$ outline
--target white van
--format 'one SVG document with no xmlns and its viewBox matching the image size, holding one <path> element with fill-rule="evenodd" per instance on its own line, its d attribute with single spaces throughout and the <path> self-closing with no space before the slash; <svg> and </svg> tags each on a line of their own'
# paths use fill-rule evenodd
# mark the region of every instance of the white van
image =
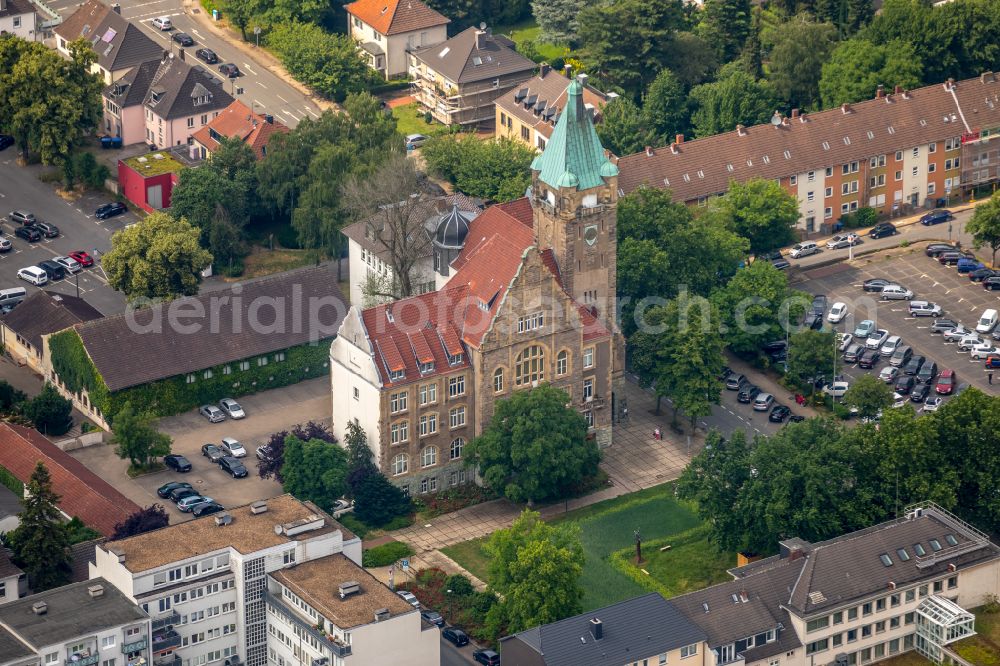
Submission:
<svg viewBox="0 0 1000 666">
<path fill-rule="evenodd" d="M 799 258 L 819 252 L 819 246 L 814 242 L 810 241 L 806 241 L 795 245 L 789 253 L 792 258 Z"/>
<path fill-rule="evenodd" d="M 982 314 L 977 324 L 976 329 L 977 332 L 988 333 L 996 327 L 998 322 L 998 313 L 996 309 L 987 309 Z"/>
<path fill-rule="evenodd" d="M 27 294 L 25 287 L 15 287 L 0 290 L 0 309 L 8 310 L 23 301 Z"/>
</svg>

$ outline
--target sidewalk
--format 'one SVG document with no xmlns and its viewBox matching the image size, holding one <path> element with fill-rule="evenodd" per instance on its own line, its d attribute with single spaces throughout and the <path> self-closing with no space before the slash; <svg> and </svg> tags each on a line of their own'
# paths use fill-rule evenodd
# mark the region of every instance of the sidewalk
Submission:
<svg viewBox="0 0 1000 666">
<path fill-rule="evenodd" d="M 807 402 L 803 405 L 794 405 L 794 393 L 780 384 L 771 376 L 765 372 L 738 358 L 727 350 L 728 366 L 736 372 L 747 375 L 753 378 L 753 382 L 764 392 L 769 393 L 774 396 L 776 401 L 794 407 L 794 412 L 808 418 L 822 416 L 819 412 Z"/>
</svg>

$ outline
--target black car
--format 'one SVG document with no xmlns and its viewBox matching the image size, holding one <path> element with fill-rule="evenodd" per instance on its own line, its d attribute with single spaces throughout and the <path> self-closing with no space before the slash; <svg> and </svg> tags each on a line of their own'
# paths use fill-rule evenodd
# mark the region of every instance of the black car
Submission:
<svg viewBox="0 0 1000 666">
<path fill-rule="evenodd" d="M 455 627 L 448 627 L 442 630 L 442 637 L 444 638 L 458 647 L 461 647 L 469 643 L 469 639 L 466 633 L 462 630 Z"/>
<path fill-rule="evenodd" d="M 935 257 L 944 252 L 949 251 L 956 251 L 958 248 L 954 245 L 946 243 L 930 243 L 925 249 L 925 255 L 931 257 Z"/>
<path fill-rule="evenodd" d="M 906 364 L 903 368 L 903 374 L 913 376 L 917 375 L 926 361 L 926 357 L 919 355 L 917 356 L 913 356 Z"/>
<path fill-rule="evenodd" d="M 726 379 L 726 388 L 730 390 L 738 390 L 741 388 L 742 384 L 748 381 L 744 374 L 731 373 Z"/>
<path fill-rule="evenodd" d="M 971 282 L 980 282 L 988 278 L 1000 275 L 998 272 L 992 269 L 984 267 L 970 272 L 967 274 Z"/>
<path fill-rule="evenodd" d="M 983 289 L 990 290 L 1000 290 L 1000 276 L 983 279 Z"/>
<path fill-rule="evenodd" d="M 171 38 L 173 41 L 178 43 L 182 46 L 187 47 L 193 46 L 195 42 L 192 37 L 185 33 L 178 32 L 173 34 Z"/>
<path fill-rule="evenodd" d="M 957 327 L 958 323 L 956 321 L 949 319 L 944 319 L 938 318 L 930 328 L 931 333 L 940 334 Z"/>
<path fill-rule="evenodd" d="M 186 497 L 198 496 L 202 494 L 190 487 L 178 487 L 169 493 L 169 499 L 175 503 Z"/>
<path fill-rule="evenodd" d="M 201 447 L 202 455 L 214 463 L 218 463 L 221 459 L 225 457 L 225 453 L 217 446 L 210 443 L 206 443 Z"/>
<path fill-rule="evenodd" d="M 938 369 L 935 362 L 931 361 L 925 363 L 918 372 L 916 376 L 917 381 L 924 384 L 929 384 L 938 375 Z"/>
<path fill-rule="evenodd" d="M 32 226 L 23 226 L 21 227 L 17 227 L 14 232 L 15 236 L 19 237 L 28 241 L 29 242 L 36 242 L 42 240 L 42 233 Z"/>
<path fill-rule="evenodd" d="M 935 209 L 924 215 L 919 220 L 922 225 L 927 226 L 939 224 L 947 221 L 953 217 L 951 211 L 944 209 Z"/>
<path fill-rule="evenodd" d="M 880 354 L 878 349 L 866 349 L 858 359 L 858 365 L 862 368 L 873 368 L 878 362 L 880 358 Z"/>
<path fill-rule="evenodd" d="M 197 505 L 191 512 L 194 517 L 198 518 L 221 512 L 225 510 L 223 506 L 215 502 L 208 503 Z"/>
<path fill-rule="evenodd" d="M 200 60 L 208 64 L 216 64 L 219 59 L 215 52 L 207 48 L 202 48 L 195 51 L 195 56 Z"/>
<path fill-rule="evenodd" d="M 895 391 L 902 395 L 908 395 L 912 390 L 916 383 L 915 377 L 903 375 L 898 378 L 895 384 Z"/>
<path fill-rule="evenodd" d="M 856 363 L 863 352 L 864 348 L 862 344 L 852 343 L 844 353 L 842 357 L 845 363 Z"/>
<path fill-rule="evenodd" d="M 495 651 L 487 649 L 473 651 L 473 660 L 476 662 L 485 666 L 499 666 L 501 662 L 500 655 Z"/>
<path fill-rule="evenodd" d="M 781 405 L 776 405 L 771 411 L 769 415 L 769 421 L 778 423 L 782 422 L 791 415 L 791 411 L 787 406 Z"/>
<path fill-rule="evenodd" d="M 881 278 L 873 278 L 865 281 L 862 285 L 865 292 L 870 292 L 881 293 L 886 286 L 894 283 L 889 280 Z"/>
<path fill-rule="evenodd" d="M 792 414 L 789 418 L 789 422 L 792 423 L 797 423 L 805 421 L 805 417 L 801 415 L 796 414 Z"/>
<path fill-rule="evenodd" d="M 814 295 L 811 310 L 814 314 L 818 314 L 822 317 L 826 313 L 827 303 L 827 297 L 824 295 Z"/>
<path fill-rule="evenodd" d="M 235 78 L 240 76 L 241 74 L 236 64 L 232 63 L 224 63 L 218 67 L 218 70 L 228 78 Z"/>
<path fill-rule="evenodd" d="M 870 238 L 876 239 L 891 236 L 897 233 L 897 231 L 894 225 L 888 222 L 881 222 L 873 227 L 868 234 Z"/>
<path fill-rule="evenodd" d="M 782 270 L 789 268 L 790 264 L 786 258 L 782 254 L 780 250 L 775 250 L 769 253 L 760 255 L 758 258 L 770 261 L 775 268 Z"/>
<path fill-rule="evenodd" d="M 4 150 L 8 147 L 12 146 L 16 143 L 14 137 L 7 135 L 0 134 L 0 151 Z"/>
<path fill-rule="evenodd" d="M 36 264 L 38 268 L 42 269 L 46 274 L 50 281 L 62 280 L 65 276 L 65 268 L 59 264 L 51 260 L 44 260 Z"/>
<path fill-rule="evenodd" d="M 927 397 L 931 388 L 929 384 L 916 384 L 910 393 L 910 400 L 915 403 L 922 403 Z"/>
<path fill-rule="evenodd" d="M 724 366 L 721 371 L 717 377 L 720 381 L 725 381 L 729 376 L 733 374 L 732 369 L 727 366 Z"/>
<path fill-rule="evenodd" d="M 95 217 L 98 219 L 107 219 L 127 212 L 127 207 L 122 202 L 111 202 L 113 203 L 102 204 L 95 212 Z"/>
<path fill-rule="evenodd" d="M 169 468 L 182 473 L 191 471 L 192 466 L 189 460 L 181 454 L 170 454 L 163 458 L 164 465 Z"/>
<path fill-rule="evenodd" d="M 739 391 L 737 398 L 739 403 L 750 403 L 761 393 L 761 389 L 755 385 L 751 384 L 746 384 Z"/>
<path fill-rule="evenodd" d="M 220 468 L 225 472 L 231 474 L 235 478 L 243 478 L 248 476 L 248 472 L 246 468 L 240 460 L 231 456 L 224 456 L 219 462 Z"/>
<path fill-rule="evenodd" d="M 939 254 L 937 257 L 938 262 L 945 265 L 954 265 L 964 258 L 972 258 L 972 256 L 967 253 L 956 251 L 950 251 Z"/>
<path fill-rule="evenodd" d="M 422 618 L 429 623 L 434 625 L 440 628 L 444 626 L 445 622 L 443 617 L 437 611 L 429 610 L 424 610 L 420 613 Z"/>
<path fill-rule="evenodd" d="M 58 237 L 60 232 L 57 226 L 47 222 L 37 221 L 31 225 L 40 232 L 47 238 L 53 238 Z"/>
<path fill-rule="evenodd" d="M 822 314 L 814 312 L 807 312 L 802 321 L 802 326 L 809 329 L 818 330 L 822 328 L 823 322 L 823 318 Z"/>
<path fill-rule="evenodd" d="M 185 488 L 190 489 L 192 488 L 191 484 L 184 482 L 170 482 L 160 486 L 157 490 L 157 495 L 161 498 L 167 499 L 170 496 L 171 492 L 179 488 Z"/>
</svg>

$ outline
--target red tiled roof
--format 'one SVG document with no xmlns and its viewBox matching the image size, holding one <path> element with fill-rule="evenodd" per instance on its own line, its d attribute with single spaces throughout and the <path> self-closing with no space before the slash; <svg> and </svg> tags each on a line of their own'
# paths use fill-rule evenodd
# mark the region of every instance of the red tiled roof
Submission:
<svg viewBox="0 0 1000 666">
<path fill-rule="evenodd" d="M 211 134 L 210 130 L 227 137 L 237 137 L 253 149 L 258 160 L 264 156 L 264 149 L 274 133 L 287 133 L 289 128 L 277 121 L 268 122 L 266 116 L 254 112 L 239 100 L 235 100 L 208 124 L 198 130 L 192 137 L 210 152 L 217 150 L 220 144 Z"/>
<path fill-rule="evenodd" d="M 550 138 L 557 118 L 565 106 L 568 86 L 572 79 L 552 69 L 546 65 L 542 65 L 538 75 L 513 88 L 496 100 L 496 106 L 516 118 L 524 125 L 532 127 L 546 138 Z M 607 100 L 606 95 L 586 84 L 583 89 L 583 100 L 585 104 L 593 107 L 596 112 L 602 109 Z M 540 112 L 554 108 L 556 113 L 547 117 Z M 526 106 L 525 101 L 535 100 L 530 106 Z M 536 105 L 544 102 L 544 106 L 538 109 Z"/>
<path fill-rule="evenodd" d="M 24 483 L 28 482 L 37 462 L 41 461 L 49 471 L 54 492 L 60 496 L 59 509 L 70 517 L 78 517 L 88 526 L 97 530 L 107 537 L 113 534 L 115 524 L 123 521 L 141 508 L 115 489 L 106 481 L 32 429 L 0 422 L 0 465 Z"/>
<path fill-rule="evenodd" d="M 358 0 L 345 6 L 346 11 L 381 33 L 387 35 L 404 33 L 450 23 L 451 20 L 432 9 L 420 0 Z"/>
</svg>

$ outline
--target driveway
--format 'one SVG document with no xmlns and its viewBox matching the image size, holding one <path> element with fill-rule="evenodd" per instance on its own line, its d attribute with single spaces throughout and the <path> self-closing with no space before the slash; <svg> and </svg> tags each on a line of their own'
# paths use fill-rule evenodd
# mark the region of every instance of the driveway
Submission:
<svg viewBox="0 0 1000 666">
<path fill-rule="evenodd" d="M 164 470 L 132 479 L 126 475 L 127 463 L 116 456 L 111 446 L 97 446 L 72 451 L 72 455 L 105 478 L 120 491 L 142 507 L 155 502 L 165 503 L 172 522 L 187 520 L 191 515 L 182 513 L 156 496 L 156 488 L 170 481 L 187 481 L 198 491 L 211 497 L 227 508 L 282 494 L 281 486 L 273 480 L 260 480 L 256 472 L 255 448 L 266 441 L 273 432 L 290 429 L 294 425 L 312 420 L 330 422 L 329 378 L 322 377 L 293 385 L 239 398 L 247 414 L 246 419 L 210 424 L 194 410 L 159 420 L 158 428 L 173 438 L 172 452 L 185 455 L 192 462 L 193 470 L 185 474 Z M 244 444 L 248 452 L 245 462 L 250 475 L 242 479 L 234 479 L 203 457 L 200 448 L 205 443 L 219 443 L 223 437 L 234 437 Z"/>
</svg>

